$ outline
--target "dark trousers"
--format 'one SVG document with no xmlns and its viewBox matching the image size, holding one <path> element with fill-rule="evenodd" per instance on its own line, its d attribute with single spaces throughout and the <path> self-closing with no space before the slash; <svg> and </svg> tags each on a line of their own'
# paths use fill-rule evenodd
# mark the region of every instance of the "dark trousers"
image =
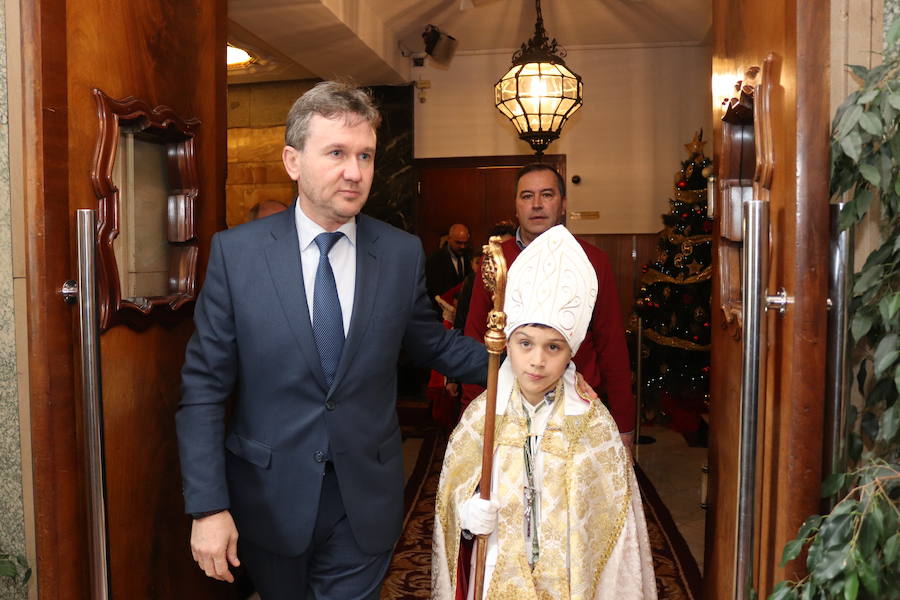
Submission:
<svg viewBox="0 0 900 600">
<path fill-rule="evenodd" d="M 365 554 L 358 546 L 349 525 L 335 474 L 329 466 L 323 477 L 321 494 L 313 538 L 309 548 L 302 555 L 291 557 L 274 554 L 242 538 L 238 541 L 238 556 L 248 572 L 262 600 L 375 600 L 379 599 L 381 584 L 389 565 L 391 550 L 375 555 Z"/>
</svg>

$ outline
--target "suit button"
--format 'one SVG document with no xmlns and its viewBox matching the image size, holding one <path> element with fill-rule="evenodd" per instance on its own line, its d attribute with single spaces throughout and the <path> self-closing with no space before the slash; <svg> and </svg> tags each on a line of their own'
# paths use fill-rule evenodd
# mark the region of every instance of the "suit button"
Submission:
<svg viewBox="0 0 900 600">
<path fill-rule="evenodd" d="M 316 462 L 321 463 L 325 462 L 327 457 L 326 458 L 326 453 L 322 451 L 316 451 L 314 454 L 314 458 Z"/>
<path fill-rule="evenodd" d="M 333 411 L 335 408 L 335 404 L 333 401 L 329 400 L 325 402 L 325 408 L 330 411 Z"/>
</svg>

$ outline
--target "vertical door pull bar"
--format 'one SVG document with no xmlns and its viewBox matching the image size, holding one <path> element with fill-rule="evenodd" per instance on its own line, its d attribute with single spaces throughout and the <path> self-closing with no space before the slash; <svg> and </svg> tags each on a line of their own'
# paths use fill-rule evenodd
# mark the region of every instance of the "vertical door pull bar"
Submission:
<svg viewBox="0 0 900 600">
<path fill-rule="evenodd" d="M 838 230 L 838 216 L 845 203 L 831 204 L 831 218 L 829 294 L 826 377 L 826 400 L 825 455 L 827 474 L 845 471 L 844 427 L 849 388 L 845 381 L 849 372 L 848 359 L 849 347 L 848 343 L 849 319 L 848 313 L 850 285 L 853 271 L 852 259 L 853 251 L 851 230 Z M 827 499 L 829 510 L 834 499 Z"/>
<path fill-rule="evenodd" d="M 756 457 L 758 410 L 760 387 L 765 381 L 766 347 L 765 328 L 763 324 L 767 302 L 766 287 L 768 272 L 769 204 L 765 200 L 749 200 L 744 203 L 743 228 L 744 249 L 742 271 L 743 314 L 741 408 L 737 510 L 737 532 L 736 537 L 734 582 L 735 600 L 748 600 L 752 586 L 756 493 Z"/>
<path fill-rule="evenodd" d="M 89 509 L 91 554 L 90 558 L 92 599 L 108 600 L 110 593 L 109 585 L 106 506 L 102 404 L 100 389 L 99 330 L 95 267 L 96 263 L 96 210 L 78 209 L 77 214 L 77 255 L 78 259 L 77 294 L 78 301 L 84 418 L 89 496 Z"/>
</svg>

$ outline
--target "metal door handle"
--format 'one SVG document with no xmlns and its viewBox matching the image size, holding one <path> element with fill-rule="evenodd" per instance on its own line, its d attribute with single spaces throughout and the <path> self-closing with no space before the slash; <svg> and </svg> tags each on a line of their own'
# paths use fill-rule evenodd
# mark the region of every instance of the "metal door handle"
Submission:
<svg viewBox="0 0 900 600">
<path fill-rule="evenodd" d="M 80 209 L 76 211 L 77 217 L 76 227 L 78 270 L 77 281 L 68 280 L 59 291 L 68 304 L 78 303 L 79 319 L 82 391 L 88 480 L 90 533 L 91 597 L 100 600 L 106 600 L 110 597 L 108 563 L 108 551 L 105 483 L 102 398 L 100 384 L 99 329 L 96 282 L 96 210 Z"/>
</svg>

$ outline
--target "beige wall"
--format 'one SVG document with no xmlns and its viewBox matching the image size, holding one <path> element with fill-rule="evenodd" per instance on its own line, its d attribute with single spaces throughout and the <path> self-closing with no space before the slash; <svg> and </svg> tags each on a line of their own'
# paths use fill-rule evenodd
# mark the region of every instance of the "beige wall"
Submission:
<svg viewBox="0 0 900 600">
<path fill-rule="evenodd" d="M 843 99 L 859 86 L 845 65 L 850 64 L 862 65 L 871 68 L 881 63 L 881 54 L 884 50 L 884 13 L 897 14 L 898 0 L 831 0 L 831 63 L 829 68 L 831 81 L 831 93 L 830 102 L 832 118 Z M 854 262 L 857 272 L 862 266 L 867 256 L 880 245 L 880 234 L 878 224 L 879 208 L 873 204 L 866 219 L 857 226 L 854 242 Z"/>
<path fill-rule="evenodd" d="M 265 200 L 275 200 L 289 205 L 296 197 L 296 184 L 290 180 L 285 172 L 281 161 L 286 115 L 296 98 L 314 85 L 315 80 L 295 81 L 228 86 L 228 119 L 226 201 L 226 223 L 230 227 L 246 222 L 249 209 L 258 202 Z"/>
<path fill-rule="evenodd" d="M 584 80 L 584 104 L 565 127 L 560 138 L 549 147 L 548 153 L 567 154 L 567 176 L 580 175 L 582 183 L 568 187 L 568 211 L 600 211 L 600 220 L 568 221 L 574 232 L 586 234 L 656 232 L 662 227 L 660 215 L 667 212 L 675 175 L 686 156 L 684 145 L 700 127 L 711 137 L 710 93 L 711 51 L 709 46 L 687 45 L 571 48 L 565 62 Z M 447 71 L 428 66 L 413 69 L 413 78 L 431 81 L 424 103 L 416 102 L 415 129 L 415 158 L 490 155 L 532 154 L 530 147 L 516 137 L 514 126 L 493 106 L 493 85 L 510 65 L 510 51 L 491 53 L 457 53 Z"/>
</svg>

